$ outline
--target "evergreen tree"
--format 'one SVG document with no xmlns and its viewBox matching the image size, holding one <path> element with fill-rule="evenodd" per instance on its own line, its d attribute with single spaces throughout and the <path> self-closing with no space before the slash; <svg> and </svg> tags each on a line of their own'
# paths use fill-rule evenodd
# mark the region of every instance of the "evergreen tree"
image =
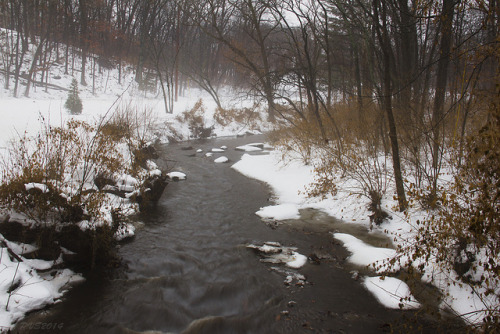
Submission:
<svg viewBox="0 0 500 334">
<path fill-rule="evenodd" d="M 65 104 L 65 108 L 72 114 L 81 114 L 83 109 L 82 102 L 78 94 L 78 85 L 77 80 L 73 78 L 67 100 L 66 100 Z"/>
</svg>

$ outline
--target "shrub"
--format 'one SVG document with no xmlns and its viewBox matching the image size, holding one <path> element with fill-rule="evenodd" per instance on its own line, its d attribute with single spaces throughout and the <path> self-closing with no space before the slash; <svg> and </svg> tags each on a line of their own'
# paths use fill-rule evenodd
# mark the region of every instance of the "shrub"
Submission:
<svg viewBox="0 0 500 334">
<path fill-rule="evenodd" d="M 490 121 L 472 136 L 468 137 L 465 143 L 464 163 L 455 165 L 455 175 L 449 187 L 438 188 L 437 199 L 441 204 L 429 217 L 417 222 L 415 243 L 400 246 L 399 251 L 401 259 L 408 259 L 407 265 L 416 267 L 420 273 L 426 272 L 428 263 L 436 263 L 443 274 L 447 276 L 451 285 L 468 286 L 471 292 L 471 298 L 476 298 L 483 308 L 462 316 L 471 319 L 472 323 L 478 325 L 474 319 L 483 318 L 482 330 L 489 332 L 497 328 L 500 321 L 500 148 L 500 109 L 496 106 Z M 414 199 L 419 201 L 426 196 L 425 190 L 417 189 L 410 193 Z"/>
<path fill-rule="evenodd" d="M 187 123 L 191 133 L 190 137 L 195 138 L 209 138 L 212 134 L 214 126 L 206 126 L 204 115 L 206 111 L 203 102 L 201 98 L 193 107 L 192 109 L 185 111 L 177 117 L 180 122 Z"/>
<path fill-rule="evenodd" d="M 65 108 L 72 114 L 80 114 L 82 113 L 83 105 L 78 93 L 78 85 L 77 80 L 73 78 L 66 102 L 65 103 Z"/>
<path fill-rule="evenodd" d="M 217 123 L 223 126 L 226 126 L 232 123 L 243 124 L 247 126 L 251 129 L 255 129 L 259 121 L 261 121 L 261 117 L 256 104 L 252 108 L 234 108 L 228 109 L 217 107 L 214 114 L 214 118 Z"/>
<path fill-rule="evenodd" d="M 306 119 L 299 117 L 288 117 L 293 126 L 282 127 L 272 133 L 270 137 L 276 147 L 281 150 L 284 158 L 294 157 L 300 159 L 304 164 L 314 164 L 315 181 L 307 188 L 307 196 L 324 198 L 329 195 L 335 195 L 340 189 L 350 194 L 363 196 L 371 200 L 368 209 L 374 213 L 370 217 L 372 222 L 379 224 L 389 216 L 382 208 L 382 199 L 393 176 L 388 153 L 381 139 L 381 132 L 376 120 L 377 116 L 376 109 L 366 113 L 364 122 L 358 122 L 358 118 L 352 116 L 358 112 L 348 105 L 340 105 L 330 111 L 334 116 L 336 124 L 330 119 L 323 119 L 325 134 L 328 138 L 326 142 L 316 121 L 307 114 Z M 341 139 L 335 129 L 339 128 Z"/>
<path fill-rule="evenodd" d="M 114 244 L 111 240 L 114 232 L 125 222 L 115 214 L 121 208 L 129 210 L 139 206 L 129 200 L 121 200 L 105 187 L 96 188 L 98 176 L 103 175 L 112 179 L 132 178 L 137 181 L 137 194 L 141 192 L 140 186 L 149 176 L 148 172 L 134 167 L 133 158 L 130 152 L 135 151 L 135 146 L 130 146 L 138 140 L 120 138 L 113 130 L 115 126 L 102 124 L 91 125 L 82 121 L 72 119 L 63 127 L 54 127 L 46 125 L 36 137 L 24 136 L 14 143 L 3 160 L 2 181 L 0 188 L 0 208 L 5 211 L 22 215 L 30 222 L 45 229 L 54 229 L 78 223 L 78 227 L 88 232 L 78 244 L 91 243 L 82 248 L 89 259 L 91 267 L 96 263 L 102 262 L 103 258 L 109 258 L 111 253 L 109 248 Z M 116 193 L 122 191 L 116 185 Z"/>
</svg>

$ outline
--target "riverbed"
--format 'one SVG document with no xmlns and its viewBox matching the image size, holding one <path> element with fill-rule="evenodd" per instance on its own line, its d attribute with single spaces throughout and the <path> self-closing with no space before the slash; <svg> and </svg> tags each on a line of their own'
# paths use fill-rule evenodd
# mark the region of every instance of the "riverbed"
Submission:
<svg viewBox="0 0 500 334">
<path fill-rule="evenodd" d="M 185 173 L 188 180 L 170 183 L 158 204 L 136 218 L 141 222 L 133 240 L 121 245 L 118 252 L 123 262 L 109 273 L 96 272 L 88 276 L 86 282 L 70 290 L 60 303 L 30 315 L 15 327 L 14 332 L 25 333 L 46 332 L 49 324 L 51 332 L 72 333 L 378 333 L 391 332 L 425 332 L 434 333 L 442 324 L 416 311 L 389 310 L 383 307 L 363 286 L 346 260 L 349 254 L 329 232 L 336 231 L 354 234 L 365 241 L 371 238 L 367 230 L 359 226 L 354 228 L 323 214 L 308 210 L 302 211 L 302 219 L 275 224 L 264 223 L 255 213 L 260 208 L 268 205 L 272 195 L 266 185 L 243 176 L 230 167 L 243 153 L 233 148 L 264 139 L 249 135 L 242 138 L 223 138 L 185 143 L 165 145 L 157 162 L 160 167 Z M 249 244 L 260 244 L 270 241 L 297 248 L 297 252 L 311 258 L 304 267 L 297 269 L 261 262 L 259 256 L 245 246 Z M 372 235 L 374 244 L 387 245 L 391 241 L 380 234 Z M 206 158 L 205 152 L 227 145 L 226 151 Z M 214 159 L 222 155 L 230 158 L 228 163 L 214 163 Z M 304 280 L 287 280 L 287 276 L 304 275 Z"/>
</svg>

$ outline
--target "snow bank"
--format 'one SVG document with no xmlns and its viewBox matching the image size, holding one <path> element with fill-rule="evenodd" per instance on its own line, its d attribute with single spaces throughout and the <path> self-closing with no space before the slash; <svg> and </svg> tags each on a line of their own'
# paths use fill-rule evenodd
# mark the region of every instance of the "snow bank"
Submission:
<svg viewBox="0 0 500 334">
<path fill-rule="evenodd" d="M 376 276 L 378 277 L 367 277 L 363 279 L 363 284 L 375 297 L 381 304 L 388 308 L 395 309 L 415 309 L 421 306 L 419 302 L 413 297 L 407 284 L 400 280 L 392 277 Z"/>
<path fill-rule="evenodd" d="M 258 216 L 264 219 L 278 220 L 295 219 L 300 218 L 300 214 L 298 209 L 296 205 L 290 204 L 282 204 L 280 205 L 263 207 L 258 211 L 256 213 Z"/>
<path fill-rule="evenodd" d="M 276 197 L 275 201 L 279 204 L 285 204 L 296 205 L 297 208 L 302 208 L 308 201 L 307 197 L 303 194 L 305 187 L 313 181 L 312 166 L 306 166 L 296 161 L 284 165 L 278 152 L 272 152 L 268 155 L 254 155 L 244 154 L 239 162 L 235 163 L 232 167 L 245 176 L 259 180 L 268 184 L 272 189 Z"/>
<path fill-rule="evenodd" d="M 365 243 L 359 239 L 351 235 L 342 233 L 334 233 L 333 235 L 335 239 L 342 241 L 344 245 L 347 249 L 352 255 L 348 259 L 348 261 L 356 265 L 365 266 L 369 266 L 373 264 L 380 263 L 385 260 L 389 259 L 396 256 L 396 250 L 387 248 L 374 247 Z"/>
<path fill-rule="evenodd" d="M 68 269 L 60 270 L 56 270 L 43 276 L 39 275 L 33 267 L 36 264 L 32 261 L 29 266 L 27 259 L 20 258 L 24 261 L 20 262 L 13 258 L 6 248 L 2 247 L 0 250 L 1 257 L 0 268 L 0 306 L 0 329 L 9 329 L 20 319 L 27 313 L 45 306 L 56 302 L 66 291 L 66 287 L 71 284 L 82 281 L 82 277 Z M 38 260 L 42 269 L 48 269 L 52 266 L 46 264 L 42 266 L 40 260 Z"/>
</svg>

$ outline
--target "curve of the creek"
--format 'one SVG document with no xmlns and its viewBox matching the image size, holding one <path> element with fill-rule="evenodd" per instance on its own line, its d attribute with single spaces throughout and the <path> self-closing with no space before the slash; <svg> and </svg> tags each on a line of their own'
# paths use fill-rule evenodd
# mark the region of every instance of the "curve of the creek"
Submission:
<svg viewBox="0 0 500 334">
<path fill-rule="evenodd" d="M 349 255 L 339 242 L 335 241 L 329 232 L 347 225 L 330 218 L 317 223 L 323 215 L 313 212 L 305 212 L 302 219 L 271 227 L 254 214 L 260 207 L 267 206 L 272 195 L 267 185 L 245 177 L 230 167 L 243 153 L 233 150 L 237 146 L 264 139 L 248 135 L 243 138 L 224 138 L 188 143 L 165 145 L 157 163 L 160 167 L 180 170 L 187 174 L 187 180 L 169 184 L 158 204 L 137 218 L 144 223 L 132 241 L 121 245 L 118 251 L 123 263 L 112 275 L 90 274 L 85 282 L 71 289 L 59 303 L 27 316 L 13 331 L 21 333 L 45 332 L 43 325 L 61 333 L 335 333 L 434 332 L 440 325 L 413 311 L 389 310 L 380 305 L 358 280 L 353 278 L 345 259 Z M 320 264 L 309 262 L 300 269 L 276 269 L 276 265 L 261 262 L 254 252 L 244 246 L 250 243 L 259 244 L 270 241 L 278 242 L 285 246 L 295 246 L 300 254 L 321 254 Z M 216 164 L 213 159 L 186 149 L 188 145 L 206 152 L 215 147 L 228 146 L 225 156 L 230 159 L 230 163 Z M 284 284 L 285 278 L 291 271 L 306 276 L 305 284 Z M 358 229 L 346 233 L 364 234 Z"/>
</svg>

